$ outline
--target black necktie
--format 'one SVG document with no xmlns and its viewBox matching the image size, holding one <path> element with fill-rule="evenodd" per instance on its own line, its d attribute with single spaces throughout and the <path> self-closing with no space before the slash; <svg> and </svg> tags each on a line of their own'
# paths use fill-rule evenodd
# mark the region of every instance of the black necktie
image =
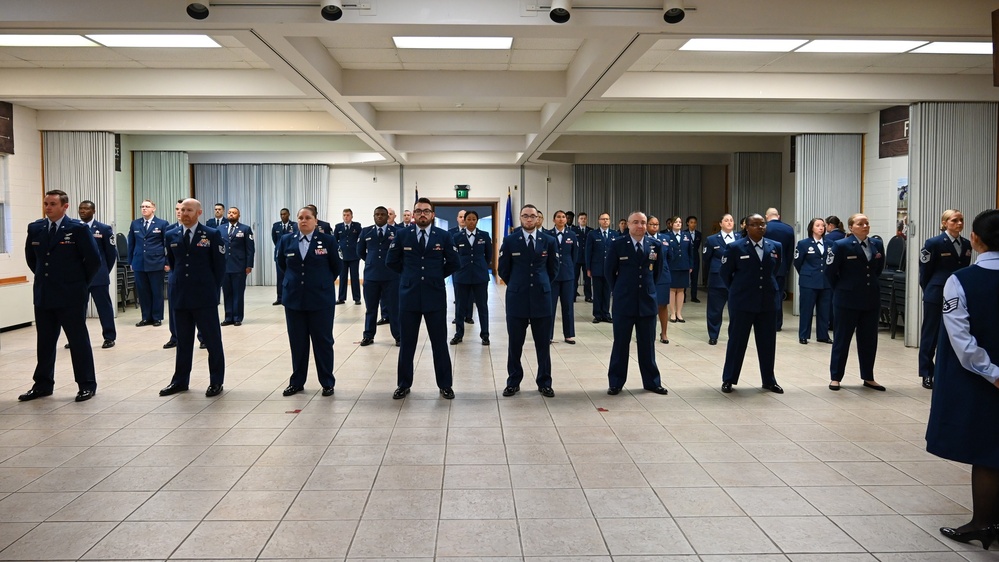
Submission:
<svg viewBox="0 0 999 562">
<path fill-rule="evenodd" d="M 426 234 L 425 230 L 420 230 L 420 237 L 419 241 L 421 248 L 425 250 L 426 248 Z"/>
<path fill-rule="evenodd" d="M 558 243 L 561 244 L 563 243 L 563 234 L 562 232 L 558 232 L 557 236 L 558 238 Z"/>
<path fill-rule="evenodd" d="M 533 253 L 535 250 L 534 239 L 533 235 L 529 235 L 528 240 L 528 249 Z"/>
<path fill-rule="evenodd" d="M 954 246 L 958 257 L 960 257 L 961 253 L 961 243 L 959 238 L 954 240 Z"/>
<path fill-rule="evenodd" d="M 57 226 L 56 222 L 50 222 L 49 234 L 50 238 L 54 238 L 56 236 Z"/>
<path fill-rule="evenodd" d="M 636 255 L 641 256 L 643 252 L 641 243 L 636 243 L 635 245 Z"/>
<path fill-rule="evenodd" d="M 144 230 L 147 231 L 148 231 L 151 223 L 151 221 L 147 220 L 146 219 Z"/>
</svg>

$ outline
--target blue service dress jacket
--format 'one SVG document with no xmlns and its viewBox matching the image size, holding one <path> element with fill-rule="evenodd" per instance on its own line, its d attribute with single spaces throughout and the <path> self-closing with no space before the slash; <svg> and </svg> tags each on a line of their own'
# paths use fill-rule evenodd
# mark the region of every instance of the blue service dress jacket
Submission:
<svg viewBox="0 0 999 562">
<path fill-rule="evenodd" d="M 95 276 L 90 286 L 106 286 L 110 284 L 110 272 L 114 267 L 117 261 L 118 256 L 114 233 L 110 226 L 95 220 L 88 226 L 98 248 L 99 252 L 102 256 L 101 267 Z"/>
<path fill-rule="evenodd" d="M 447 311 L 447 297 L 445 279 L 456 271 L 460 266 L 458 254 L 453 244 L 453 238 L 445 230 L 431 226 L 426 229 L 428 233 L 426 247 L 422 248 L 419 242 L 419 229 L 404 229 L 396 234 L 395 240 L 390 246 L 386 261 L 387 266 L 401 275 L 400 279 L 399 310 L 419 312 Z"/>
<path fill-rule="evenodd" d="M 360 259 L 357 250 L 357 244 L 360 238 L 363 229 L 360 223 L 356 221 L 352 221 L 348 226 L 346 223 L 338 223 L 334 228 L 333 235 L 338 242 L 343 261 L 354 261 Z"/>
<path fill-rule="evenodd" d="M 553 316 L 553 305 L 550 293 L 552 280 L 556 278 L 559 272 L 559 259 L 556 239 L 538 229 L 535 233 L 535 246 L 533 252 L 529 248 L 523 232 L 516 232 L 504 238 L 499 254 L 498 275 L 507 284 L 506 303 L 506 315 L 517 318 L 528 318 L 549 317 Z M 527 267 L 513 267 L 515 263 L 519 266 L 527 265 Z"/>
<path fill-rule="evenodd" d="M 593 277 L 602 277 L 605 275 L 604 270 L 604 266 L 610 242 L 619 236 L 618 232 L 613 229 L 608 229 L 605 242 L 601 229 L 594 229 L 589 234 L 586 240 L 585 255 L 586 270 L 591 273 Z"/>
<path fill-rule="evenodd" d="M 923 291 L 923 301 L 938 304 L 943 304 L 943 288 L 947 280 L 953 272 L 961 268 L 970 266 L 972 253 L 970 241 L 963 237 L 959 237 L 960 250 L 959 252 L 947 233 L 942 233 L 926 240 L 920 253 L 919 276 L 919 284 Z"/>
<path fill-rule="evenodd" d="M 769 220 L 766 225 L 766 230 L 764 237 L 779 243 L 782 249 L 781 261 L 781 267 L 777 274 L 778 277 L 786 277 L 793 260 L 792 253 L 795 246 L 795 235 L 793 227 L 778 220 Z"/>
<path fill-rule="evenodd" d="M 145 228 L 145 220 L 141 217 L 132 221 L 127 238 L 128 246 L 128 262 L 132 269 L 139 272 L 162 271 L 166 263 L 165 233 L 170 224 L 165 220 L 154 216 L 148 229 Z"/>
<path fill-rule="evenodd" d="M 475 284 L 488 283 L 490 279 L 489 274 L 489 265 L 493 256 L 493 243 L 488 233 L 480 229 L 476 229 L 471 240 L 464 234 L 466 230 L 462 229 L 452 235 L 454 244 L 459 257 L 460 267 L 454 274 L 453 281 L 458 284 Z"/>
<path fill-rule="evenodd" d="M 188 244 L 183 238 L 184 228 L 171 229 L 167 237 L 168 250 L 170 296 L 171 306 L 175 309 L 192 309 L 217 307 L 226 266 L 226 246 L 220 231 L 200 224 L 193 227 L 192 241 Z"/>
<path fill-rule="evenodd" d="M 364 280 L 369 281 L 395 281 L 399 280 L 399 274 L 388 267 L 385 262 L 390 244 L 395 240 L 397 229 L 393 226 L 386 223 L 384 233 L 379 238 L 378 227 L 374 225 L 364 228 L 357 244 L 356 253 L 364 262 Z"/>
<path fill-rule="evenodd" d="M 728 245 L 722 261 L 719 274 L 723 282 L 728 286 L 729 294 L 728 306 L 730 311 L 737 310 L 752 312 L 773 311 L 776 307 L 776 296 L 779 290 L 775 277 L 781 266 L 782 252 L 781 245 L 777 242 L 764 238 L 760 241 L 763 246 L 763 256 L 761 260 L 752 240 L 746 237 Z"/>
<path fill-rule="evenodd" d="M 563 233 L 562 242 L 558 244 L 558 230 L 554 228 L 546 232 L 556 240 L 556 247 L 558 251 L 560 263 L 559 272 L 557 276 L 553 281 L 575 281 L 575 266 L 580 257 L 582 252 L 579 246 L 578 238 L 573 230 L 567 227 Z"/>
<path fill-rule="evenodd" d="M 798 273 L 799 286 L 804 288 L 817 289 L 831 289 L 829 280 L 825 273 L 827 259 L 833 245 L 823 239 L 821 250 L 818 243 L 814 238 L 810 237 L 798 242 L 794 251 L 793 264 Z"/>
<path fill-rule="evenodd" d="M 662 275 L 665 260 L 662 242 L 650 236 L 644 236 L 641 242 L 642 250 L 638 252 L 630 235 L 625 235 L 614 240 L 610 245 L 605 264 L 605 270 L 612 292 L 612 312 L 615 317 L 633 317 L 654 316 L 658 314 L 657 283 Z"/>
<path fill-rule="evenodd" d="M 221 230 L 226 244 L 226 254 L 227 260 L 226 273 L 245 273 L 245 269 L 254 267 L 255 251 L 255 243 L 253 233 L 249 225 L 237 222 L 233 229 L 228 225 L 223 225 Z"/>
<path fill-rule="evenodd" d="M 857 310 L 878 310 L 880 306 L 880 288 L 878 280 L 884 268 L 885 262 L 883 245 L 880 240 L 870 237 L 865 240 L 871 244 L 871 259 L 868 260 L 859 240 L 855 236 L 851 235 L 833 244 L 833 252 L 827 254 L 827 263 L 826 274 L 833 288 L 833 307 Z"/>
<path fill-rule="evenodd" d="M 702 266 L 707 276 L 707 284 L 708 288 L 727 289 L 727 285 L 722 280 L 720 276 L 721 264 L 729 243 L 725 241 L 724 232 L 719 232 L 709 236 L 705 239 L 702 254 Z M 732 242 L 739 241 L 740 237 L 738 233 L 732 232 Z"/>
<path fill-rule="evenodd" d="M 28 224 L 25 251 L 26 264 L 34 274 L 33 291 L 33 303 L 36 308 L 53 309 L 81 306 L 89 300 L 89 287 L 102 267 L 103 259 L 89 228 L 83 223 L 65 215 L 61 220 L 54 236 L 49 235 L 49 219 L 40 219 Z"/>
<path fill-rule="evenodd" d="M 335 282 L 339 276 L 342 265 L 337 241 L 332 235 L 321 233 L 317 229 L 313 231 L 305 257 L 301 255 L 299 244 L 300 233 L 284 235 L 279 242 L 277 266 L 284 271 L 282 294 L 282 302 L 285 307 L 294 310 L 308 310 L 333 309 L 336 301 Z"/>
<path fill-rule="evenodd" d="M 271 230 L 272 239 L 275 249 L 274 256 L 276 260 L 278 255 L 277 249 L 281 238 L 286 234 L 292 233 L 297 234 L 299 231 L 297 224 L 294 220 L 291 220 L 286 224 L 280 221 L 273 223 Z"/>
</svg>

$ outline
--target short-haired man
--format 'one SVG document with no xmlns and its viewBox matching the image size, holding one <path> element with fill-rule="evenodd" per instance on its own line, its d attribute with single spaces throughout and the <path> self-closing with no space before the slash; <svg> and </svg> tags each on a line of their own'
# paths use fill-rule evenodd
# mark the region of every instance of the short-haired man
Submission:
<svg viewBox="0 0 999 562">
<path fill-rule="evenodd" d="M 449 343 L 456 345 L 462 342 L 465 328 L 465 320 L 471 313 L 473 303 L 478 308 L 480 327 L 479 333 L 482 345 L 490 345 L 488 301 L 489 267 L 493 254 L 493 243 L 488 233 L 476 228 L 479 217 L 476 211 L 470 210 L 465 213 L 463 222 L 465 227 L 452 236 L 460 262 L 460 268 L 452 275 L 456 300 L 454 320 L 456 334 Z"/>
<path fill-rule="evenodd" d="M 110 294 L 110 272 L 115 266 L 118 256 L 114 233 L 110 226 L 94 219 L 96 207 L 93 201 L 85 200 L 80 203 L 78 210 L 80 221 L 87 225 L 93 236 L 102 257 L 101 267 L 88 288 L 96 307 L 102 328 L 103 341 L 102 348 L 107 349 L 115 346 L 116 339 L 116 329 L 114 317 L 115 310 Z"/>
<path fill-rule="evenodd" d="M 274 223 L 271 230 L 272 240 L 275 248 L 274 255 L 276 274 L 276 286 L 277 298 L 271 305 L 282 305 L 282 287 L 284 275 L 284 270 L 277 266 L 279 241 L 285 234 L 298 234 L 299 230 L 296 222 L 290 220 L 290 211 L 287 207 L 280 210 L 280 221 Z"/>
<path fill-rule="evenodd" d="M 781 247 L 781 263 L 776 275 L 779 290 L 776 296 L 775 313 L 776 331 L 781 331 L 783 322 L 783 302 L 786 296 L 786 281 L 789 270 L 793 263 L 793 252 L 795 245 L 795 235 L 793 227 L 781 221 L 779 211 L 775 208 L 769 208 L 766 212 L 766 230 L 765 237 L 779 243 Z"/>
<path fill-rule="evenodd" d="M 156 206 L 151 200 L 146 199 L 140 203 L 141 216 L 131 223 L 127 239 L 128 261 L 135 275 L 135 287 L 141 310 L 141 319 L 135 326 L 160 326 L 163 318 L 164 303 L 162 291 L 166 264 L 165 233 L 170 223 L 155 216 Z"/>
<path fill-rule="evenodd" d="M 410 227 L 413 223 L 413 218 L 412 211 L 406 208 L 403 213 L 403 218 L 400 226 L 406 227 Z"/>
<path fill-rule="evenodd" d="M 586 273 L 585 249 L 589 234 L 595 229 L 587 225 L 588 219 L 587 213 L 581 212 L 576 218 L 576 225 L 570 225 L 576 234 L 579 245 L 579 254 L 577 259 L 574 273 L 575 281 L 575 297 L 579 297 L 579 283 L 581 278 L 583 282 L 583 294 L 585 302 L 593 302 L 591 283 L 591 279 Z"/>
<path fill-rule="evenodd" d="M 345 304 L 347 292 L 348 274 L 350 279 L 351 295 L 355 305 L 361 305 L 361 296 L 359 274 L 359 268 L 360 258 L 357 252 L 357 246 L 362 230 L 360 223 L 352 221 L 352 212 L 351 208 L 345 208 L 342 213 L 343 222 L 336 225 L 333 232 L 333 236 L 337 240 L 343 261 L 339 281 L 339 297 L 336 304 Z"/>
<path fill-rule="evenodd" d="M 593 296 L 593 323 L 606 322 L 612 322 L 610 311 L 610 302 L 611 294 L 610 287 L 605 276 L 605 263 L 608 249 L 611 242 L 618 237 L 618 232 L 610 228 L 610 214 L 603 213 L 598 217 L 599 227 L 588 235 L 585 251 L 586 272 L 588 277 L 592 280 Z"/>
<path fill-rule="evenodd" d="M 244 316 L 244 299 L 247 276 L 252 272 L 255 255 L 255 244 L 251 226 L 239 222 L 240 212 L 238 208 L 232 206 L 227 213 L 228 224 L 225 228 L 223 238 L 225 242 L 226 256 L 226 264 L 225 275 L 222 285 L 225 317 L 221 325 L 226 326 L 230 325 L 241 326 Z"/>
<path fill-rule="evenodd" d="M 205 225 L 213 228 L 220 229 L 224 227 L 226 222 L 227 222 L 225 217 L 226 213 L 226 206 L 222 203 L 216 203 L 214 206 L 214 216 L 206 221 Z"/>
<path fill-rule="evenodd" d="M 702 302 L 697 298 L 698 292 L 700 273 L 700 260 L 695 258 L 701 251 L 701 246 L 703 241 L 702 232 L 697 229 L 698 223 L 698 218 L 693 215 L 687 217 L 685 222 L 691 242 L 691 249 L 694 256 L 690 273 L 690 286 L 691 302 L 696 303 Z"/>
<path fill-rule="evenodd" d="M 396 226 L 397 225 L 396 221 L 397 215 L 396 211 L 391 207 L 386 208 L 388 215 L 388 224 L 392 226 Z"/>
<path fill-rule="evenodd" d="M 391 334 L 397 346 L 400 346 L 399 319 L 397 308 L 399 292 L 399 274 L 388 268 L 385 261 L 388 250 L 396 235 L 396 228 L 389 223 L 387 208 L 380 206 L 375 208 L 373 215 L 374 225 L 363 230 L 357 245 L 357 254 L 365 261 L 363 291 L 366 310 L 363 333 L 360 346 L 373 345 L 379 317 L 379 304 L 389 320 Z"/>
<path fill-rule="evenodd" d="M 33 293 L 37 361 L 31 389 L 17 398 L 21 401 L 29 401 L 53 394 L 57 346 L 60 331 L 64 331 L 69 339 L 74 375 L 79 391 L 75 400 L 79 402 L 88 400 L 95 395 L 97 387 L 92 349 L 86 324 L 86 310 L 89 299 L 89 287 L 101 268 L 102 258 L 89 227 L 66 216 L 69 205 L 68 195 L 60 190 L 49 190 L 42 201 L 45 218 L 34 221 L 28 225 L 24 251 L 27 265 L 34 274 Z"/>
</svg>

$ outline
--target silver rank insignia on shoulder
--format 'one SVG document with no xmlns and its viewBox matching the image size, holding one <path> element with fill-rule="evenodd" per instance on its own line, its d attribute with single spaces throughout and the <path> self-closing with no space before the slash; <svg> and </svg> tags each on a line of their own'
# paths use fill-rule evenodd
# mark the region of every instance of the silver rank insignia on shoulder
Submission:
<svg viewBox="0 0 999 562">
<path fill-rule="evenodd" d="M 225 255 L 225 247 L 224 245 L 220 245 L 219 248 L 218 248 L 221 254 Z"/>
<path fill-rule="evenodd" d="M 831 265 L 835 260 L 835 253 L 831 251 L 830 251 L 827 257 L 826 262 L 827 265 Z"/>
<path fill-rule="evenodd" d="M 931 258 L 931 253 L 928 249 L 924 248 L 920 251 L 920 256 L 919 258 L 921 263 L 928 263 Z"/>
<path fill-rule="evenodd" d="M 721 258 L 721 263 L 723 264 L 727 262 L 727 256 L 723 255 Z"/>
<path fill-rule="evenodd" d="M 942 312 L 945 314 L 953 311 L 957 309 L 959 298 L 955 297 L 947 300 L 943 303 Z"/>
<path fill-rule="evenodd" d="M 799 251 L 796 247 L 794 253 L 793 257 L 794 259 L 798 259 L 799 255 Z"/>
<path fill-rule="evenodd" d="M 115 239 L 116 237 L 112 235 L 109 239 L 109 241 L 112 246 L 116 246 L 116 241 Z"/>
</svg>

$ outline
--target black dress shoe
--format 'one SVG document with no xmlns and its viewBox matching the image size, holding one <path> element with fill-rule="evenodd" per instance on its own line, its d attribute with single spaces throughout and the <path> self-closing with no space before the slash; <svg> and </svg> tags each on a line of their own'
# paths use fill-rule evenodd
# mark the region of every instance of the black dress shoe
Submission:
<svg viewBox="0 0 999 562">
<path fill-rule="evenodd" d="M 585 298 L 584 301 L 588 303 L 592 303 L 593 301 L 593 299 L 591 298 Z"/>
<path fill-rule="evenodd" d="M 932 390 L 933 388 L 933 381 L 932 377 L 923 377 L 922 380 L 922 387 L 928 389 Z"/>
<path fill-rule="evenodd" d="M 81 402 L 86 401 L 92 398 L 96 394 L 96 390 L 80 390 L 75 398 L 75 402 Z"/>
<path fill-rule="evenodd" d="M 660 343 L 667 344 L 669 344 L 669 340 L 666 338 L 660 338 Z"/>
<path fill-rule="evenodd" d="M 240 321 L 234 321 L 233 324 L 234 326 L 238 327 L 242 325 L 242 322 Z"/>
<path fill-rule="evenodd" d="M 647 390 L 654 393 L 662 395 L 666 395 L 668 394 L 668 390 L 661 386 L 657 386 L 659 387 L 650 388 L 646 388 L 646 391 Z"/>
<path fill-rule="evenodd" d="M 204 342 L 200 342 L 199 344 L 199 348 L 202 349 L 207 349 L 207 344 Z"/>
<path fill-rule="evenodd" d="M 283 396 L 291 396 L 295 394 L 304 390 L 304 387 L 298 387 L 289 385 L 283 392 Z"/>
<path fill-rule="evenodd" d="M 162 324 L 162 322 L 158 320 L 156 320 L 152 322 L 152 326 L 156 327 L 160 327 Z"/>
<path fill-rule="evenodd" d="M 46 392 L 38 391 L 34 389 L 31 389 L 25 393 L 18 396 L 18 401 L 30 401 L 35 399 L 52 395 L 52 391 L 50 390 Z"/>
<path fill-rule="evenodd" d="M 877 391 L 885 391 L 886 389 L 885 387 L 880 385 L 871 383 L 868 381 L 864 381 L 863 386 Z"/>
<path fill-rule="evenodd" d="M 727 382 L 724 382 L 721 387 L 721 391 L 724 393 L 730 393 L 733 391 L 732 384 Z"/>
<path fill-rule="evenodd" d="M 464 322 L 467 324 L 474 325 L 474 321 L 473 318 L 468 317 L 464 319 Z"/>
<path fill-rule="evenodd" d="M 770 385 L 763 385 L 763 388 L 777 394 L 783 394 L 784 390 L 776 383 Z"/>
<path fill-rule="evenodd" d="M 395 399 L 401 399 L 410 393 L 410 388 L 398 387 L 394 392 L 392 398 Z"/>
<path fill-rule="evenodd" d="M 838 391 L 841 389 L 841 385 L 838 383 L 836 384 L 830 383 L 828 387 L 830 390 L 834 391 Z"/>
<path fill-rule="evenodd" d="M 64 345 L 64 349 L 70 349 L 70 345 L 71 344 L 67 343 Z"/>
<path fill-rule="evenodd" d="M 677 319 L 675 318 L 670 318 L 669 321 L 671 323 L 676 323 L 677 321 Z"/>
<path fill-rule="evenodd" d="M 134 325 L 137 327 L 142 327 L 147 325 L 151 325 L 152 323 L 151 321 L 141 320 Z"/>
<path fill-rule="evenodd" d="M 171 383 L 159 391 L 159 396 L 167 396 L 175 394 L 179 392 L 187 391 L 189 387 L 186 385 L 182 385 Z"/>
<path fill-rule="evenodd" d="M 519 386 L 506 386 L 502 392 L 502 395 L 506 397 L 512 396 L 520 390 Z"/>
<path fill-rule="evenodd" d="M 603 318 L 603 322 L 608 323 L 612 323 L 613 320 L 611 316 L 606 316 Z"/>
<path fill-rule="evenodd" d="M 450 340 L 450 345 L 456 345 L 461 343 L 463 338 L 456 336 Z"/>
<path fill-rule="evenodd" d="M 223 385 L 210 385 L 207 389 L 205 393 L 205 397 L 213 397 L 218 395 L 223 392 Z"/>
<path fill-rule="evenodd" d="M 954 528 L 944 527 L 940 528 L 940 533 L 947 538 L 964 543 L 968 543 L 973 540 L 979 540 L 984 550 L 988 550 L 993 541 L 999 539 L 999 531 L 997 531 L 997 526 L 993 525 L 985 528 L 974 530 L 961 532 Z"/>
<path fill-rule="evenodd" d="M 373 344 L 374 342 L 373 338 L 362 338 L 362 339 L 359 344 L 361 346 L 368 346 Z"/>
<path fill-rule="evenodd" d="M 354 305 L 360 305 L 363 303 L 359 300 L 355 300 L 354 303 Z"/>
<path fill-rule="evenodd" d="M 701 303 L 701 301 L 700 300 L 696 298 L 692 298 L 691 301 L 693 303 Z"/>
<path fill-rule="evenodd" d="M 337 305 L 341 304 L 345 304 L 345 299 L 343 300 L 337 300 L 336 303 Z"/>
<path fill-rule="evenodd" d="M 177 347 L 177 342 L 176 340 L 171 338 L 168 342 L 163 345 L 163 349 L 169 349 Z"/>
<path fill-rule="evenodd" d="M 816 341 L 822 342 L 820 343 L 833 344 L 834 343 L 832 339 L 826 338 L 827 339 L 822 339 Z"/>
<path fill-rule="evenodd" d="M 458 320 L 457 319 L 453 319 L 451 322 L 451 324 L 457 324 L 458 322 Z"/>
<path fill-rule="evenodd" d="M 576 344 L 576 341 L 573 339 L 564 339 L 565 344 L 574 345 Z"/>
<path fill-rule="evenodd" d="M 489 337 L 483 337 L 481 341 L 482 345 L 484 346 L 488 346 L 490 345 L 490 341 Z"/>
<path fill-rule="evenodd" d="M 617 395 L 621 392 L 622 388 L 620 387 L 610 387 L 607 392 L 608 395 Z"/>
<path fill-rule="evenodd" d="M 799 341 L 799 343 L 804 345 L 808 344 L 808 340 L 803 338 L 800 338 Z"/>
<path fill-rule="evenodd" d="M 782 332 L 782 328 L 778 327 L 777 329 L 776 327 L 776 332 Z"/>
<path fill-rule="evenodd" d="M 272 303 L 272 306 L 277 306 L 282 304 L 282 301 L 278 300 L 277 300 Z"/>
<path fill-rule="evenodd" d="M 555 394 L 553 389 L 550 387 L 541 387 L 538 390 L 543 396 L 548 397 L 554 397 Z"/>
<path fill-rule="evenodd" d="M 396 341 L 395 339 L 395 347 L 401 347 L 401 341 L 397 339 Z"/>
<path fill-rule="evenodd" d="M 376 325 L 383 325 L 388 324 L 390 323 L 389 319 L 385 318 L 380 318 L 376 323 Z"/>
<path fill-rule="evenodd" d="M 331 396 L 335 393 L 334 387 L 324 387 L 322 391 L 322 396 L 325 397 Z"/>
<path fill-rule="evenodd" d="M 227 326 L 232 325 L 235 323 L 231 320 L 223 320 L 220 324 L 220 326 Z"/>
<path fill-rule="evenodd" d="M 596 324 L 601 322 L 603 320 L 600 318 L 594 317 L 592 321 L 592 323 Z"/>
<path fill-rule="evenodd" d="M 443 398 L 448 399 L 454 399 L 455 395 L 451 387 L 450 387 L 440 389 L 440 394 Z"/>
<path fill-rule="evenodd" d="M 709 339 L 709 345 L 717 345 L 717 339 Z"/>
<path fill-rule="evenodd" d="M 685 319 L 681 318 L 677 318 L 676 321 L 679 323 L 685 323 Z"/>
<path fill-rule="evenodd" d="M 102 349 L 106 349 L 111 348 L 115 346 L 115 340 L 112 340 L 108 339 L 104 341 L 102 345 Z"/>
</svg>

